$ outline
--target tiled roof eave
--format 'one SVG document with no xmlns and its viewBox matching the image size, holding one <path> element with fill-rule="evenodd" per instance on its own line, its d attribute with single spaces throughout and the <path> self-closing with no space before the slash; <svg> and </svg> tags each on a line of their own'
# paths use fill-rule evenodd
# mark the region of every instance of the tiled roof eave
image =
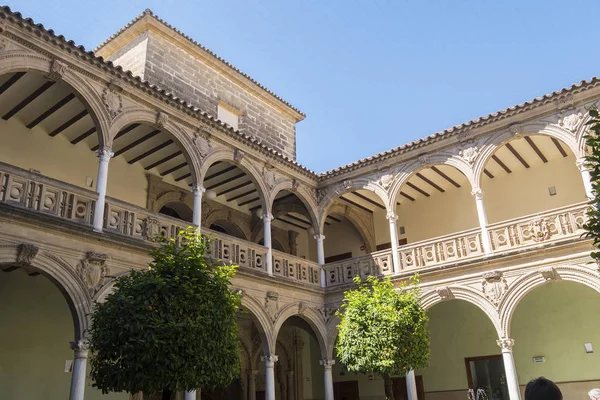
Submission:
<svg viewBox="0 0 600 400">
<path fill-rule="evenodd" d="M 7 6 L 0 6 L 0 18 L 5 18 L 23 28 L 31 31 L 48 42 L 65 51 L 86 60 L 97 67 L 117 76 L 124 81 L 187 114 L 199 119 L 213 127 L 218 128 L 229 136 L 265 154 L 275 157 L 280 161 L 311 179 L 316 179 L 319 175 L 262 143 L 259 139 L 242 134 L 207 113 L 164 90 L 144 80 L 119 66 L 96 55 L 91 51 L 86 50 L 84 46 L 78 45 L 73 41 L 67 39 L 62 35 L 56 35 L 54 31 L 46 29 L 42 24 L 37 24 L 30 18 L 25 18 L 18 12 L 14 12 Z"/>
<path fill-rule="evenodd" d="M 159 17 L 149 9 L 146 9 L 139 15 L 95 48 L 93 51 L 96 52 L 105 46 L 135 24 L 147 16 L 153 18 L 167 28 L 173 31 L 192 44 L 208 54 L 219 62 L 223 64 L 228 68 L 247 79 L 262 90 L 299 115 L 298 121 L 303 120 L 307 115 L 275 93 L 261 84 L 249 75 L 245 73 L 212 51 L 196 41 Z"/>
</svg>

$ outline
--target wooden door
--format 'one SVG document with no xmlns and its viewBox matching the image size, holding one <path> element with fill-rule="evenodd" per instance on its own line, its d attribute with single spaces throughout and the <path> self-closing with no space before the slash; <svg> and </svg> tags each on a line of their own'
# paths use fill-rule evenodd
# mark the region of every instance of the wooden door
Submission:
<svg viewBox="0 0 600 400">
<path fill-rule="evenodd" d="M 408 398 L 407 393 L 406 380 L 403 376 L 402 378 L 393 378 L 392 380 L 394 395 L 395 400 L 407 400 Z M 424 393 L 424 389 L 422 376 L 415 376 L 416 383 L 418 400 L 424 400 L 425 398 Z"/>
<path fill-rule="evenodd" d="M 359 388 L 358 381 L 345 381 L 343 382 L 334 382 L 334 400 L 359 400 Z"/>
</svg>

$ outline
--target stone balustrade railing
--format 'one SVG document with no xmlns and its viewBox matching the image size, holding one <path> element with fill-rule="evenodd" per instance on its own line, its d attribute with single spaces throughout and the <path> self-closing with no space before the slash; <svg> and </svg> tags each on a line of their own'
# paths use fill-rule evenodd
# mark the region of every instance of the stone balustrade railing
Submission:
<svg viewBox="0 0 600 400">
<path fill-rule="evenodd" d="M 329 263 L 325 265 L 326 287 L 334 286 L 344 284 L 351 283 L 355 276 L 359 276 L 363 279 L 370 275 L 387 275 L 392 273 L 392 254 L 390 249 L 373 253 L 340 261 L 339 262 Z"/>
<path fill-rule="evenodd" d="M 275 276 L 281 276 L 300 282 L 316 286 L 320 286 L 320 272 L 322 268 L 318 263 L 311 261 L 279 251 L 273 249 L 273 272 Z"/>
<path fill-rule="evenodd" d="M 523 249 L 543 244 L 562 241 L 568 239 L 580 237 L 585 233 L 583 226 L 587 220 L 588 202 L 581 203 L 555 209 L 525 217 L 518 218 L 493 224 L 488 227 L 494 253 L 502 253 L 516 248 Z"/>
</svg>

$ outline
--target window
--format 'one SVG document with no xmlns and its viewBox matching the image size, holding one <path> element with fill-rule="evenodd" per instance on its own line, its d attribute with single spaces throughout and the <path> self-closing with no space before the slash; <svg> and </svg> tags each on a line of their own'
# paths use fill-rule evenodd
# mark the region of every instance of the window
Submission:
<svg viewBox="0 0 600 400">
<path fill-rule="evenodd" d="M 221 121 L 227 124 L 238 131 L 239 117 L 242 113 L 237 109 L 224 102 L 220 101 L 218 105 L 218 113 L 217 118 Z"/>
</svg>

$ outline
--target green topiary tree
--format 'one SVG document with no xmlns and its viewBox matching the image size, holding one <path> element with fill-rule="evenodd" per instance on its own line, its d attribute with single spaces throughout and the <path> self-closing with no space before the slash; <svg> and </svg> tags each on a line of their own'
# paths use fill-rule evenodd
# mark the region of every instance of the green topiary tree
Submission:
<svg viewBox="0 0 600 400">
<path fill-rule="evenodd" d="M 126 276 L 117 279 L 114 292 L 108 296 L 105 302 L 97 306 L 92 317 L 92 327 L 90 331 L 91 375 L 94 385 L 104 392 L 153 393 L 162 392 L 162 399 L 170 399 L 172 392 L 194 390 L 198 388 L 216 389 L 225 387 L 239 375 L 239 347 L 236 316 L 240 301 L 238 295 L 230 291 L 229 287 L 237 266 L 208 263 L 205 257 L 205 242 L 193 227 L 181 232 L 177 239 L 161 240 L 161 246 L 151 253 L 154 260 L 147 271 L 133 271 Z"/>
<path fill-rule="evenodd" d="M 336 348 L 337 357 L 345 369 L 352 372 L 373 373 L 383 376 L 386 399 L 393 399 L 392 375 L 404 376 L 410 370 L 427 367 L 429 358 L 429 346 L 428 317 L 419 300 L 418 277 L 414 277 L 409 286 L 403 285 L 396 290 L 389 277 L 382 280 L 370 276 L 364 284 L 356 277 L 357 288 L 346 292 L 341 309 L 337 314 L 340 318 Z"/>
<path fill-rule="evenodd" d="M 588 211 L 588 220 L 584 227 L 588 234 L 586 234 L 594 240 L 593 245 L 596 250 L 600 249 L 600 210 L 598 207 L 600 200 L 600 115 L 596 107 L 589 109 L 590 120 L 587 123 L 589 129 L 586 138 L 587 149 L 586 162 L 586 166 L 590 171 L 594 197 L 591 202 L 591 206 Z M 590 254 L 596 261 L 600 260 L 600 251 L 595 251 Z"/>
</svg>

